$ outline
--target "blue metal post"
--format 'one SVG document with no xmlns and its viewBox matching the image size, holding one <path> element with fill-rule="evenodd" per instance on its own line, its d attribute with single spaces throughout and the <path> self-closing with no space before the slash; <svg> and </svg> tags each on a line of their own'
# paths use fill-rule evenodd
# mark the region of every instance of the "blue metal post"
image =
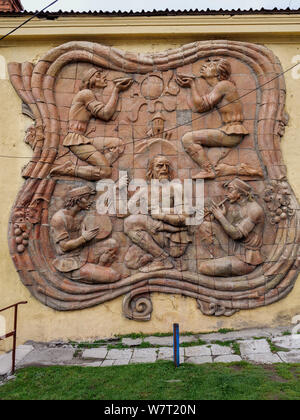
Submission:
<svg viewBox="0 0 300 420">
<path fill-rule="evenodd" d="M 174 361 L 175 367 L 179 367 L 180 363 L 179 350 L 179 325 L 177 324 L 173 324 L 173 341 L 174 357 Z"/>
</svg>

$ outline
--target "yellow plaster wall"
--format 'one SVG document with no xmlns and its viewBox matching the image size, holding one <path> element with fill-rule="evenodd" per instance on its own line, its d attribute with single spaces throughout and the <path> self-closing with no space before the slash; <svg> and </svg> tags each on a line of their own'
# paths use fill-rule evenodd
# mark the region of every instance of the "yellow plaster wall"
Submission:
<svg viewBox="0 0 300 420">
<path fill-rule="evenodd" d="M 7 306 L 21 300 L 27 300 L 29 304 L 20 307 L 18 345 L 30 340 L 45 342 L 57 339 L 85 340 L 100 337 L 110 337 L 116 334 L 125 334 L 133 332 L 153 333 L 158 332 L 171 332 L 173 322 L 179 323 L 181 331 L 205 332 L 226 328 L 236 329 L 284 325 L 289 325 L 292 316 L 300 313 L 300 279 L 296 284 L 294 290 L 283 300 L 270 306 L 249 311 L 242 311 L 229 318 L 224 317 L 218 318 L 204 316 L 197 307 L 195 300 L 185 297 L 156 294 L 152 297 L 154 309 L 151 322 L 141 323 L 125 319 L 122 314 L 122 297 L 94 308 L 71 312 L 59 312 L 46 307 L 37 301 L 22 284 L 11 260 L 7 242 L 7 229 L 10 212 L 17 194 L 23 182 L 20 173 L 22 167 L 31 155 L 31 149 L 23 143 L 25 129 L 31 124 L 31 120 L 21 114 L 21 102 L 5 75 L 6 79 L 0 79 L 1 102 L 0 107 L 0 180 L 1 191 L 0 208 L 1 219 L 0 230 L 0 308 Z M 299 136 L 300 128 L 300 101 L 298 93 L 300 89 L 300 81 L 290 72 L 286 73 L 287 92 L 287 101 L 286 108 L 291 118 L 282 143 L 284 159 L 288 169 L 289 182 L 300 200 L 300 174 L 299 170 L 300 158 Z M 21 62 L 26 61 L 36 62 L 48 50 L 69 40 L 79 38 L 67 36 L 48 40 L 35 38 L 27 39 L 11 38 L 0 44 L 0 55 L 4 57 L 7 63 L 13 61 Z M 168 36 L 157 38 L 128 38 L 96 36 L 89 40 L 111 45 L 122 49 L 143 52 L 155 52 L 179 46 L 200 39 L 207 39 L 204 34 L 197 33 L 193 35 L 189 34 L 174 38 Z M 294 56 L 300 54 L 299 39 L 288 40 L 278 35 L 277 39 L 268 39 L 252 33 L 251 42 L 262 43 L 268 47 L 279 57 L 284 69 L 290 68 Z M 0 342 L 0 351 L 7 351 L 11 346 L 10 340 Z M 227 34 L 226 38 L 245 41 L 247 37 Z M 12 328 L 12 312 L 7 317 L 8 328 Z M 15 160 L 3 156 L 16 156 Z"/>
</svg>

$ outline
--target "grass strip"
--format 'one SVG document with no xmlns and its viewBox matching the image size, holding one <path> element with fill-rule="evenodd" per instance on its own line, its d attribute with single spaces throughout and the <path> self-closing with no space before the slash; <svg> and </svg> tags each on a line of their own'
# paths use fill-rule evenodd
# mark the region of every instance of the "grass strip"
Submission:
<svg viewBox="0 0 300 420">
<path fill-rule="evenodd" d="M 16 381 L 11 381 L 0 387 L 0 400 L 300 400 L 300 364 L 283 364 L 264 366 L 252 365 L 246 362 L 223 364 L 219 363 L 199 365 L 183 364 L 179 368 L 175 368 L 172 362 L 161 361 L 154 364 L 142 364 L 101 368 L 83 367 L 30 367 L 18 371 Z"/>
</svg>

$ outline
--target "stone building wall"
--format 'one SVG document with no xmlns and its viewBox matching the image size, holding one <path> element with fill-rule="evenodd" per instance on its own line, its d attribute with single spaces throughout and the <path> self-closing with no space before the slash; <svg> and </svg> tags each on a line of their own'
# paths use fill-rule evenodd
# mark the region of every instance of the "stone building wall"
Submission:
<svg viewBox="0 0 300 420">
<path fill-rule="evenodd" d="M 86 34 L 79 37 L 73 21 L 72 34 L 63 35 L 60 28 L 57 36 L 41 37 L 36 36 L 36 27 L 29 28 L 28 32 L 8 39 L 0 45 L 0 87 L 1 91 L 0 136 L 0 180 L 2 188 L 1 207 L 0 290 L 0 308 L 22 300 L 27 300 L 28 304 L 20 309 L 18 344 L 23 343 L 29 339 L 44 342 L 56 339 L 71 339 L 82 340 L 99 337 L 110 337 L 116 334 L 165 332 L 170 332 L 174 322 L 179 323 L 181 331 L 206 332 L 226 328 L 239 329 L 246 328 L 285 325 L 290 324 L 292 317 L 300 313 L 300 284 L 298 279 L 288 296 L 270 305 L 238 312 L 229 317 L 225 316 L 216 317 L 204 315 L 200 310 L 195 299 L 177 294 L 152 293 L 153 313 L 149 322 L 141 322 L 126 318 L 122 312 L 122 296 L 93 307 L 81 310 L 59 311 L 43 304 L 33 296 L 21 281 L 10 255 L 7 238 L 7 231 L 12 208 L 24 181 L 21 175 L 23 166 L 27 164 L 32 154 L 30 147 L 23 142 L 25 130 L 33 123 L 29 117 L 22 114 L 21 102 L 9 80 L 7 64 L 13 62 L 23 63 L 27 61 L 35 64 L 50 50 L 70 40 L 95 42 L 125 51 L 143 53 L 156 53 L 178 48 L 188 43 L 201 40 L 222 39 L 260 44 L 268 48 L 278 57 L 283 69 L 287 69 L 300 60 L 299 43 L 299 35 L 290 36 L 286 27 L 280 33 L 270 36 L 254 29 L 243 34 L 231 33 L 229 27 L 221 33 L 218 29 L 220 22 L 215 21 L 209 35 L 194 27 L 194 33 L 186 33 L 183 29 L 173 37 L 169 29 L 165 29 L 165 34 L 155 35 L 129 34 L 120 36 L 121 26 L 116 25 L 110 34 L 103 35 L 100 28 L 98 33 L 88 37 L 88 27 L 85 28 Z M 298 200 L 300 199 L 300 186 L 299 165 L 300 151 L 298 143 L 298 135 L 300 127 L 298 90 L 299 86 L 300 70 L 295 69 L 284 74 L 286 85 L 286 108 L 289 118 L 281 144 L 284 163 L 287 167 L 287 179 Z M 6 350 L 10 348 L 9 340 L 0 343 L 0 350 Z M 244 21 L 241 25 L 245 33 L 251 22 Z M 7 315 L 6 321 L 8 326 L 12 324 L 12 316 Z"/>
</svg>

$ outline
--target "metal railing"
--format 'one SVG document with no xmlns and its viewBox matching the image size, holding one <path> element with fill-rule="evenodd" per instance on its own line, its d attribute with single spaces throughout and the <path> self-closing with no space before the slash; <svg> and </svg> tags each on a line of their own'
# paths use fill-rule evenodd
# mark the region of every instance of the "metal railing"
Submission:
<svg viewBox="0 0 300 420">
<path fill-rule="evenodd" d="M 15 370 L 16 349 L 17 326 L 18 308 L 19 305 L 29 303 L 26 301 L 22 301 L 15 304 L 2 309 L 0 309 L 0 313 L 9 309 L 14 308 L 14 330 L 0 337 L 0 341 L 10 337 L 13 337 L 13 342 L 12 361 L 12 374 L 14 374 Z"/>
</svg>

